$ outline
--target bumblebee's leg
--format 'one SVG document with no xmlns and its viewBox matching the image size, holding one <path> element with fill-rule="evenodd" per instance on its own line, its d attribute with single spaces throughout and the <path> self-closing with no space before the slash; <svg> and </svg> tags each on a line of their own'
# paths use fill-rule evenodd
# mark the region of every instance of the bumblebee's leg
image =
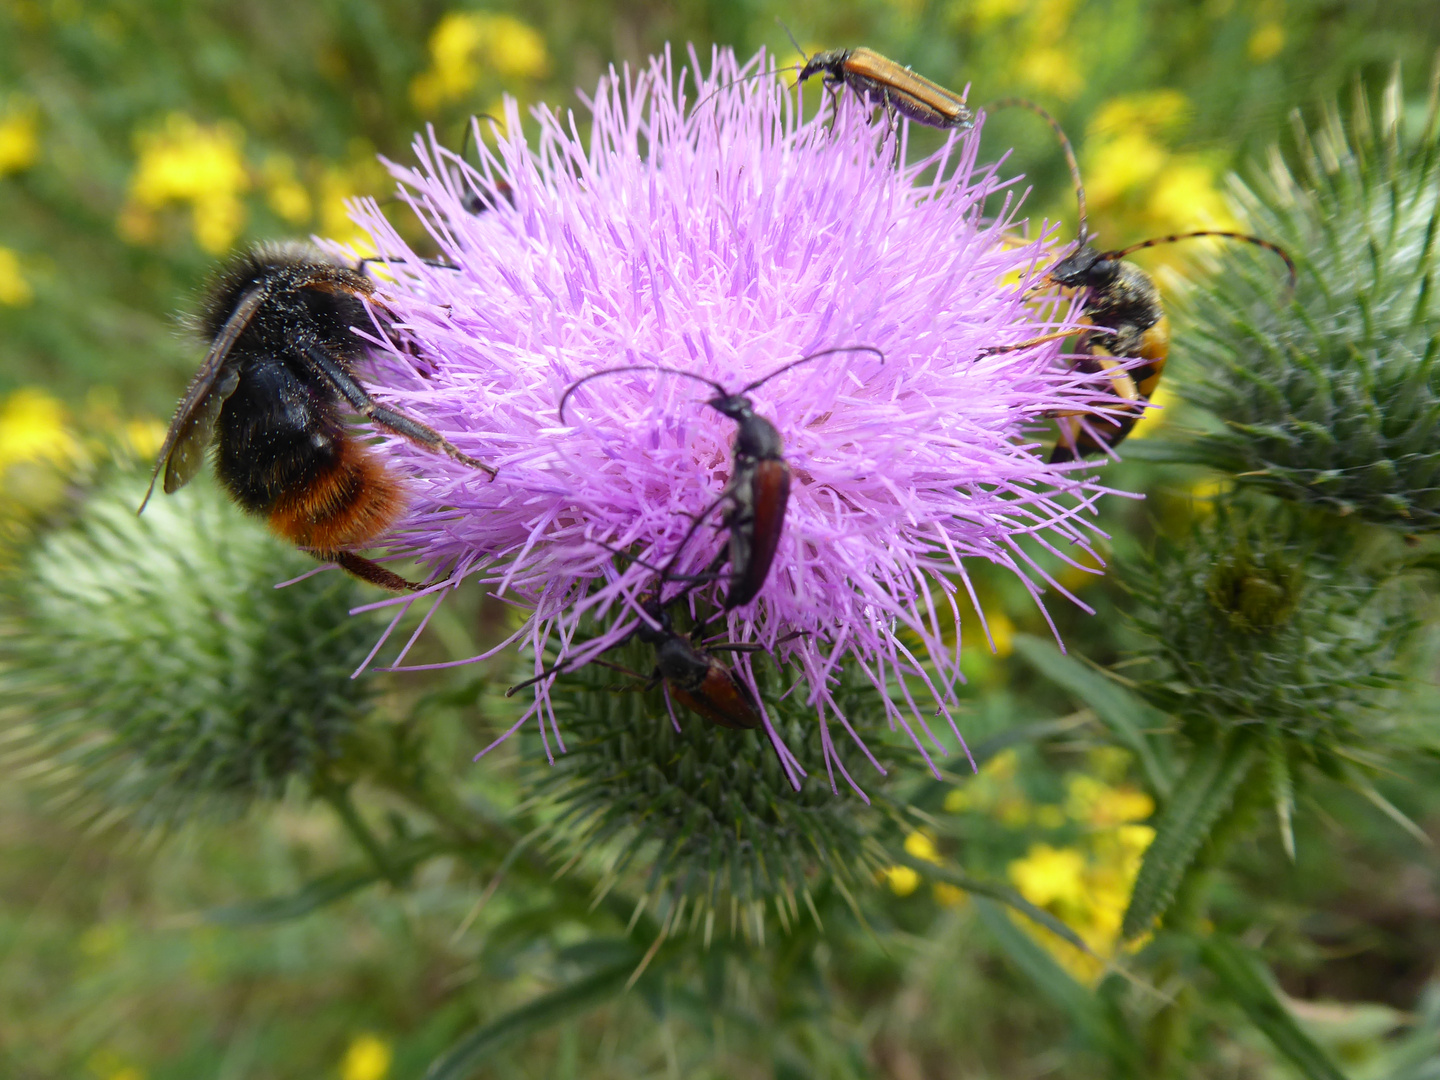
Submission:
<svg viewBox="0 0 1440 1080">
<path fill-rule="evenodd" d="M 496 469 L 462 452 L 432 428 L 376 401 L 322 349 L 312 346 L 303 350 L 303 356 L 350 404 L 360 414 L 374 423 L 429 449 L 444 453 L 463 464 L 483 470 L 493 479 L 497 473 Z"/>
<path fill-rule="evenodd" d="M 396 592 L 415 591 L 425 587 L 420 584 L 407 580 L 379 564 L 348 551 L 316 552 L 317 557 L 333 562 L 352 575 L 366 582 L 387 590 Z"/>
</svg>

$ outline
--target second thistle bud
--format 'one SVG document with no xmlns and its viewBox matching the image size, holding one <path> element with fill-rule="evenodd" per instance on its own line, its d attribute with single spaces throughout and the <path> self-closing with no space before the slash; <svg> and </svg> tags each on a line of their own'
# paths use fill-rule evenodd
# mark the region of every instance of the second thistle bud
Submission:
<svg viewBox="0 0 1440 1080">
<path fill-rule="evenodd" d="M 1440 177 L 1440 99 L 1433 92 L 1422 131 L 1406 131 L 1399 74 L 1385 88 L 1378 126 L 1373 123 L 1365 96 L 1358 93 L 1347 125 L 1332 108 L 1314 133 L 1297 123 L 1299 167 L 1286 166 L 1277 155 L 1267 177 L 1237 193 L 1255 232 L 1284 246 L 1301 266 L 1295 297 L 1260 262 L 1237 258 L 1196 292 L 1186 350 L 1200 359 L 1185 394 L 1217 417 L 1223 428 L 1181 449 L 1187 459 L 1233 473 L 1238 482 L 1307 504 L 1417 533 L 1440 529 L 1440 491 L 1433 479 L 1440 462 L 1440 367 L 1435 364 L 1440 315 L 1431 281 L 1440 207 L 1434 197 Z"/>
</svg>

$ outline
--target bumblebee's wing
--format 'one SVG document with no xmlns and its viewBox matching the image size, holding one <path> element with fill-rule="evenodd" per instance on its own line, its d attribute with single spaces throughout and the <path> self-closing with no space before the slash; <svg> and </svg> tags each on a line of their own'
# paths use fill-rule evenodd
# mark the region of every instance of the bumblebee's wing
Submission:
<svg viewBox="0 0 1440 1080">
<path fill-rule="evenodd" d="M 166 493 L 173 493 L 190 480 L 200 468 L 224 402 L 235 390 L 239 380 L 239 370 L 227 361 L 232 348 L 265 298 L 265 286 L 257 284 L 247 292 L 212 343 L 203 363 L 191 381 L 177 409 L 156 462 L 146 494 L 137 513 L 143 512 L 162 469 L 165 473 L 163 488 Z"/>
</svg>

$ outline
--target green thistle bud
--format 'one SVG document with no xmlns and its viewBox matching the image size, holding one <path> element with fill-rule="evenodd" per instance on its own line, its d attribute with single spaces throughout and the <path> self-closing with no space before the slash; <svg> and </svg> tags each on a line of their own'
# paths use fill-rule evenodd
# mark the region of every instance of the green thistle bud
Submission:
<svg viewBox="0 0 1440 1080">
<path fill-rule="evenodd" d="M 277 591 L 275 583 L 314 568 L 314 561 L 271 537 L 208 483 L 197 481 L 175 496 L 152 500 L 143 517 L 135 514 L 144 486 L 128 481 L 112 484 L 86 502 L 74 527 L 50 534 L 33 549 L 12 586 L 5 635 L 0 641 L 0 690 L 13 744 L 70 794 L 146 823 L 172 822 L 199 805 L 235 813 L 251 800 L 277 795 L 292 776 L 309 777 L 339 754 L 344 739 L 367 709 L 367 681 L 349 678 L 374 641 L 374 622 L 348 616 L 359 591 L 345 575 L 329 572 Z"/>
<path fill-rule="evenodd" d="M 1301 266 L 1297 293 L 1290 299 L 1270 264 L 1257 257 L 1236 257 L 1192 295 L 1192 330 L 1179 340 L 1197 360 L 1180 392 L 1218 417 L 1224 428 L 1176 450 L 1182 458 L 1233 473 L 1239 482 L 1291 499 L 1415 532 L 1440 529 L 1440 316 L 1433 286 L 1440 207 L 1440 101 L 1433 89 L 1418 137 L 1406 123 L 1398 71 L 1384 92 L 1378 129 L 1373 125 L 1364 93 L 1358 91 L 1347 127 L 1333 107 L 1313 134 L 1296 118 L 1299 165 L 1294 171 L 1275 152 L 1268 176 L 1255 185 L 1235 188 L 1254 232 L 1285 247 Z"/>
<path fill-rule="evenodd" d="M 1135 622 L 1148 638 L 1145 650 L 1157 665 L 1143 690 L 1163 708 L 1184 720 L 1195 734 L 1221 727 L 1257 725 L 1306 747 L 1304 756 L 1316 761 L 1334 747 L 1372 741 L 1388 721 L 1389 689 L 1399 684 L 1396 656 L 1414 625 L 1395 590 L 1363 568 L 1354 538 L 1339 535 L 1320 544 L 1298 513 L 1281 504 L 1267 508 L 1245 502 L 1223 503 L 1181 543 L 1161 542 L 1154 556 L 1130 575 L 1138 599 Z"/>
<path fill-rule="evenodd" d="M 772 901 L 782 925 L 789 927 L 821 882 L 839 882 L 842 887 L 872 878 L 888 861 L 872 836 L 881 812 L 848 790 L 837 769 L 838 796 L 823 773 L 807 778 L 799 792 L 788 781 L 764 732 L 728 730 L 714 726 L 676 705 L 677 733 L 659 689 L 647 692 L 626 676 L 592 666 L 562 677 L 551 691 L 567 750 L 550 767 L 532 744 L 533 784 L 549 819 L 550 845 L 562 858 L 578 852 L 599 860 L 610 882 L 630 873 L 656 909 L 668 911 L 710 937 L 716 922 L 749 935 L 763 934 L 765 906 Z M 755 667 L 768 713 L 784 740 L 806 761 L 823 760 L 815 711 L 793 696 L 780 701 L 782 677 L 758 662 Z M 835 750 L 847 771 L 864 782 L 872 800 L 882 797 L 873 769 L 845 732 L 835 731 Z M 613 652 L 614 661 L 645 672 L 654 661 L 654 649 L 635 643 Z M 838 697 L 851 717 L 865 715 L 864 696 L 874 694 L 868 683 Z"/>
</svg>

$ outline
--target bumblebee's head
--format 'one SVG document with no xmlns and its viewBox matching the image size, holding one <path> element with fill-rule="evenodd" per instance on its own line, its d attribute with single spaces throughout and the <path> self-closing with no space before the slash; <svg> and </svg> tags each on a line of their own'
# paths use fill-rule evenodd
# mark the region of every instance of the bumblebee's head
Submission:
<svg viewBox="0 0 1440 1080">
<path fill-rule="evenodd" d="M 1088 240 L 1081 243 L 1072 253 L 1061 260 L 1051 269 L 1048 276 L 1054 283 L 1067 288 L 1080 288 L 1103 289 L 1114 281 L 1119 271 L 1120 262 L 1099 251 Z"/>
</svg>

